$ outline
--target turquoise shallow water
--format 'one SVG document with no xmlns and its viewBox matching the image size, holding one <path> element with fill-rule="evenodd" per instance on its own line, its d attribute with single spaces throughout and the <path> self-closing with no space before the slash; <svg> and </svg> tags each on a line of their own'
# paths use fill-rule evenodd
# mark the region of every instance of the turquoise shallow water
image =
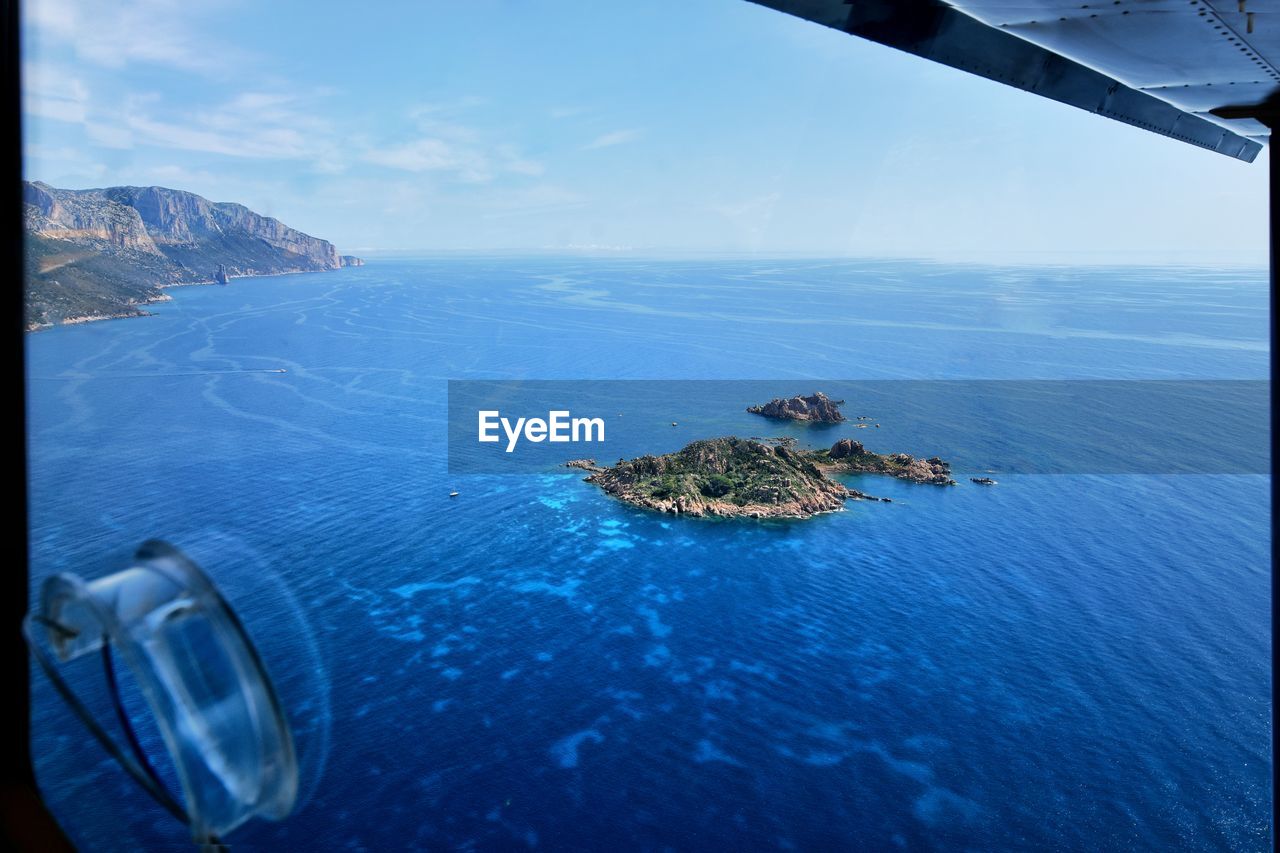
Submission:
<svg viewBox="0 0 1280 853">
<path fill-rule="evenodd" d="M 230 837 L 242 849 L 435 847 L 473 849 L 896 849 L 1267 849 L 1270 843 L 1269 480 L 1266 476 L 1002 475 L 1000 487 L 939 489 L 868 477 L 850 484 L 895 499 L 801 522 L 709 523 L 651 515 L 614 503 L 569 473 L 449 474 L 446 463 L 446 381 L 465 379 L 794 379 L 806 394 L 821 379 L 1257 379 L 1267 377 L 1266 284 L 1260 271 L 961 267 L 895 262 L 666 262 L 492 258 L 393 263 L 179 291 L 150 318 L 57 329 L 28 337 L 34 581 L 54 571 L 98 572 L 145 538 L 222 531 L 267 557 L 316 630 L 329 686 L 327 758 L 317 790 L 286 824 L 250 824 Z M 36 681 L 35 744 L 40 780 L 56 812 L 85 847 L 124 850 L 181 839 L 181 829 L 134 791 Z M 289 638 L 273 635 L 272 601 L 247 602 L 252 628 L 289 668 Z M 246 566 L 221 567 L 229 590 Z"/>
</svg>

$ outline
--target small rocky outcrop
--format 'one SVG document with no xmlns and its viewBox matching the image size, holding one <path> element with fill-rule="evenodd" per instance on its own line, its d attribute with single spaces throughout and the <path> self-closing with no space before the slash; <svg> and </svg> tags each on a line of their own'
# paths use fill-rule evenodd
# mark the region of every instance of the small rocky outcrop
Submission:
<svg viewBox="0 0 1280 853">
<path fill-rule="evenodd" d="M 925 460 L 913 459 L 907 463 L 903 471 L 895 476 L 915 482 L 942 485 L 956 485 L 956 481 L 951 478 L 950 465 L 937 457 L 931 457 Z"/>
<path fill-rule="evenodd" d="M 789 398 L 776 398 L 767 403 L 748 407 L 746 411 L 769 418 L 824 423 L 838 423 L 847 420 L 839 408 L 845 402 L 832 400 L 820 391 L 808 396 L 796 396 Z"/>
<path fill-rule="evenodd" d="M 225 264 L 219 264 L 214 276 L 214 280 L 217 284 L 226 285 L 229 281 Z"/>
<path fill-rule="evenodd" d="M 850 499 L 857 500 L 878 501 L 887 503 L 891 503 L 892 499 L 884 497 L 877 497 L 851 488 L 847 488 L 847 492 Z"/>
<path fill-rule="evenodd" d="M 847 438 L 844 438 L 837 441 L 829 451 L 829 457 L 834 460 L 865 455 L 866 451 L 861 443 Z"/>
<path fill-rule="evenodd" d="M 818 464 L 827 466 L 831 471 L 838 473 L 873 473 L 884 474 L 913 482 L 940 485 L 957 485 L 952 477 L 949 463 L 936 456 L 925 459 L 918 459 L 908 454 L 898 453 L 883 455 L 867 451 L 861 443 L 846 438 L 838 440 L 828 451 L 819 451 L 815 455 Z"/>
</svg>

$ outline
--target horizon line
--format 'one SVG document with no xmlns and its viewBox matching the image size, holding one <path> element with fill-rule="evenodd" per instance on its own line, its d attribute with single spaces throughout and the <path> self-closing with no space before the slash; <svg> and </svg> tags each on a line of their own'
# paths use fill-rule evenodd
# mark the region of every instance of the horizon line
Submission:
<svg viewBox="0 0 1280 853">
<path fill-rule="evenodd" d="M 598 249 L 544 246 L 537 247 L 384 248 L 358 247 L 342 250 L 346 253 L 358 253 L 365 260 L 428 260 L 441 257 L 527 256 L 664 260 L 755 260 L 904 262 L 927 263 L 962 263 L 997 266 L 1014 265 L 1060 265 L 1085 262 L 1090 265 L 1141 266 L 1204 266 L 1225 265 L 1269 270 L 1270 264 L 1266 250 L 1068 250 L 1024 250 L 995 253 L 991 251 L 883 254 L 828 250 L 737 250 L 733 249 L 655 248 Z"/>
</svg>

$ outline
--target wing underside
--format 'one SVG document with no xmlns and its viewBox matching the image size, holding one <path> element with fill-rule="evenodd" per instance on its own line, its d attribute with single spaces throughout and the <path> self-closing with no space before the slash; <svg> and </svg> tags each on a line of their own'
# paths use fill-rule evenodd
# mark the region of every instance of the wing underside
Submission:
<svg viewBox="0 0 1280 853">
<path fill-rule="evenodd" d="M 1119 121 L 1245 161 L 1253 161 L 1270 136 L 1266 117 L 1280 94 L 1280 0 L 1106 0 L 1072 4 L 1047 0 L 784 0 L 752 0 L 757 3 Z"/>
</svg>

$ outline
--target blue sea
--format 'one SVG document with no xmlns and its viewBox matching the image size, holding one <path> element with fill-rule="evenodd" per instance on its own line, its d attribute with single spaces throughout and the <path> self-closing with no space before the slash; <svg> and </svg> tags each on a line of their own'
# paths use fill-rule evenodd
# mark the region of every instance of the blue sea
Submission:
<svg viewBox="0 0 1280 853">
<path fill-rule="evenodd" d="M 1271 848 L 1270 477 L 1262 474 L 1002 473 L 998 487 L 929 487 L 869 476 L 855 487 L 894 499 L 800 521 L 711 521 L 650 514 L 613 501 L 568 469 L 472 474 L 448 469 L 447 384 L 450 380 L 541 379 L 766 380 L 809 394 L 827 380 L 1256 380 L 1268 377 L 1266 271 L 1242 268 L 962 265 L 896 261 L 470 257 L 370 263 L 365 267 L 178 289 L 148 317 L 57 328 L 27 336 L 33 589 L 50 573 L 117 571 L 145 538 L 238 543 L 202 560 L 242 613 L 295 715 L 308 792 L 286 822 L 250 822 L 225 839 L 239 850 L 1267 850 Z M 185 829 L 138 791 L 34 674 L 33 745 L 41 790 L 73 840 L 85 850 L 181 849 Z M 893 450 L 908 428 L 882 400 L 875 449 Z M 661 453 L 700 436 L 674 428 Z M 273 577 L 290 595 L 262 594 L 261 577 Z"/>
</svg>

